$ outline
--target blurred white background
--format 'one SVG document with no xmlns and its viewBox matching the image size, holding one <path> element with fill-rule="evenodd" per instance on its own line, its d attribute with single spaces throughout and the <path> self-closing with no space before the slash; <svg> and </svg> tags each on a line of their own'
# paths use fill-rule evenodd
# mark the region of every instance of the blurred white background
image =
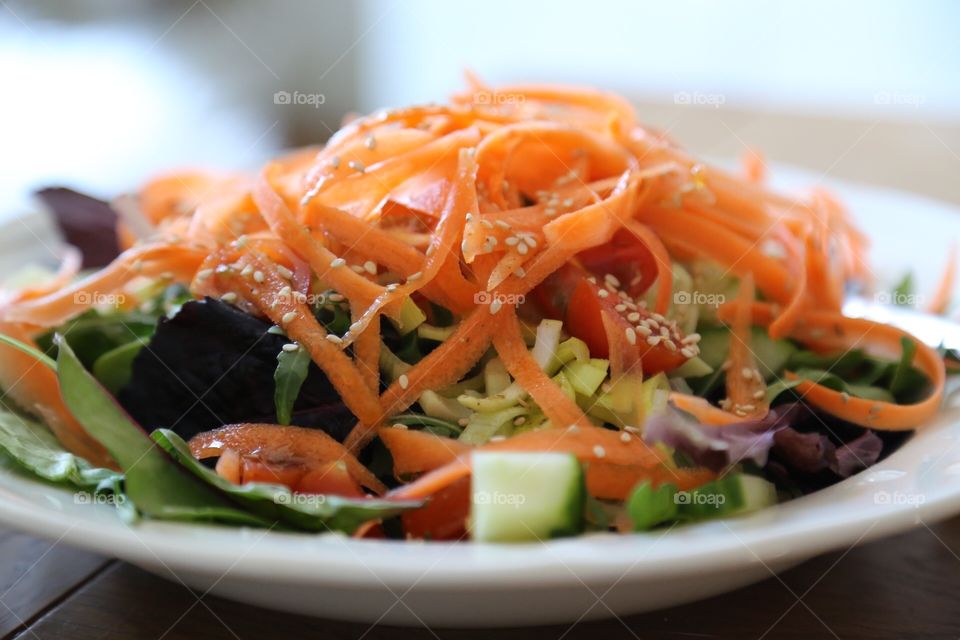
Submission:
<svg viewBox="0 0 960 640">
<path fill-rule="evenodd" d="M 772 161 L 803 165 L 826 177 L 843 177 L 910 189 L 960 203 L 960 3 L 943 0 L 765 2 L 761 0 L 640 2 L 616 1 L 443 2 L 436 0 L 299 1 L 159 0 L 60 2 L 36 0 L 0 0 L 0 70 L 5 89 L 0 106 L 0 201 L 5 212 L 21 207 L 30 188 L 53 183 L 83 188 L 104 197 L 134 186 L 151 172 L 175 165 L 250 166 L 281 147 L 325 140 L 350 110 L 367 111 L 383 106 L 440 100 L 462 86 L 462 69 L 469 68 L 491 83 L 541 81 L 591 84 L 623 93 L 636 102 L 642 119 L 663 128 L 696 152 L 726 159 L 758 146 Z M 276 104 L 275 92 L 286 92 L 306 104 Z"/>
</svg>

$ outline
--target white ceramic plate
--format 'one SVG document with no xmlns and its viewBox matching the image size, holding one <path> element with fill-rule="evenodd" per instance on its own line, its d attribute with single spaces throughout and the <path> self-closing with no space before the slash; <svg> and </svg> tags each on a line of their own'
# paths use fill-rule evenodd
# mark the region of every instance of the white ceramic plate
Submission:
<svg viewBox="0 0 960 640">
<path fill-rule="evenodd" d="M 960 513 L 960 403 L 954 393 L 942 415 L 883 463 L 826 490 L 747 517 L 630 536 L 596 535 L 541 544 L 495 545 L 359 541 L 331 535 L 317 536 L 155 522 L 126 527 L 108 505 L 78 504 L 71 492 L 34 482 L 9 469 L 0 468 L 0 519 L 4 524 L 67 544 L 122 558 L 172 580 L 236 600 L 297 613 L 372 623 L 442 626 L 495 626 L 560 623 L 635 613 L 699 599 L 763 579 L 821 553 L 847 547 Z M 874 260 L 890 278 L 908 267 L 914 270 L 927 291 L 933 283 L 949 242 L 960 234 L 960 210 L 917 197 L 861 186 L 833 184 L 875 240 Z M 7 228 L 0 235 L 0 257 L 5 263 L 23 248 Z M 812 184 L 815 178 L 788 173 L 793 184 Z"/>
</svg>

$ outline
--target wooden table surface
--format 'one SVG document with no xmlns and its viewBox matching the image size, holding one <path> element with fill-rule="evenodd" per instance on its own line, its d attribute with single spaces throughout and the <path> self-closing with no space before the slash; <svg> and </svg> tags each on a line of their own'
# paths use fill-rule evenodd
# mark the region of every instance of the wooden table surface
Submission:
<svg viewBox="0 0 960 640">
<path fill-rule="evenodd" d="M 520 639 L 640 638 L 647 639 L 751 638 L 943 639 L 960 637 L 960 554 L 960 517 L 928 527 L 924 525 L 902 535 L 817 558 L 779 576 L 722 596 L 676 608 L 625 618 L 567 626 L 498 630 L 495 637 L 505 640 Z M 0 638 L 24 640 L 177 640 L 253 640 L 305 638 L 354 638 L 466 639 L 491 637 L 493 632 L 443 629 L 399 629 L 283 615 L 209 596 L 200 600 L 182 585 L 158 578 L 135 567 L 9 531 L 0 532 Z"/>
</svg>

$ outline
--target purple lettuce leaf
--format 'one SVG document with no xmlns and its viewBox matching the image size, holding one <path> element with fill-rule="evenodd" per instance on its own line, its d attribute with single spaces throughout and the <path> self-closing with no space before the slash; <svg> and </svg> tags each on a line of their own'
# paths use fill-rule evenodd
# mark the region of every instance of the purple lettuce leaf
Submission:
<svg viewBox="0 0 960 640">
<path fill-rule="evenodd" d="M 66 242 L 79 249 L 83 257 L 83 268 L 101 267 L 110 263 L 120 252 L 116 229 L 118 215 L 108 203 L 70 189 L 61 187 L 49 187 L 37 191 L 36 195 L 51 212 Z"/>
<path fill-rule="evenodd" d="M 882 451 L 883 443 L 875 433 L 866 431 L 847 443 L 838 445 L 825 435 L 816 431 L 800 431 L 795 427 L 812 415 L 809 409 L 799 403 L 775 407 L 762 419 L 749 420 L 719 427 L 702 425 L 679 411 L 671 410 L 650 419 L 645 426 L 644 440 L 651 444 L 662 443 L 684 454 L 697 464 L 718 470 L 733 464 L 752 462 L 760 467 L 766 467 L 772 455 L 784 466 L 801 473 L 813 474 L 826 469 L 843 478 L 875 463 Z"/>
</svg>

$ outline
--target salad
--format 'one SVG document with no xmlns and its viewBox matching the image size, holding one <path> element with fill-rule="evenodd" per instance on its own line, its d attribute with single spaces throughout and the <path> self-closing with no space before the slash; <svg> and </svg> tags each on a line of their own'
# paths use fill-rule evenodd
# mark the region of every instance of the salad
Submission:
<svg viewBox="0 0 960 640">
<path fill-rule="evenodd" d="M 867 239 L 829 192 L 783 195 L 766 186 L 762 162 L 752 154 L 738 174 L 699 162 L 666 135 L 638 123 L 627 101 L 590 89 L 526 86 L 493 89 L 475 82 L 446 104 L 383 111 L 348 122 L 326 145 L 289 152 L 251 174 L 188 169 L 163 175 L 110 204 L 58 188 L 42 192 L 72 243 L 57 274 L 20 274 L 0 296 L 0 451 L 21 470 L 88 495 L 111 497 L 125 519 L 165 519 L 394 539 L 512 542 L 600 531 L 631 532 L 747 513 L 820 489 L 874 464 L 937 413 L 945 390 L 946 355 L 898 329 L 841 314 L 845 294 L 873 287 L 866 258 Z M 954 270 L 952 261 L 929 310 L 946 309 Z"/>
</svg>

